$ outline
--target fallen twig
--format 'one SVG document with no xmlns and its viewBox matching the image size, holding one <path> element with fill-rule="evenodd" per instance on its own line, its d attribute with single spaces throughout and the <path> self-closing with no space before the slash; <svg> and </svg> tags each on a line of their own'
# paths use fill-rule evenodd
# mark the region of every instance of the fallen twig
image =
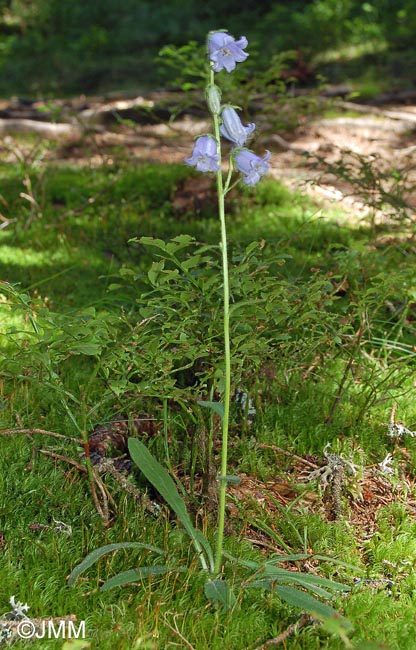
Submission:
<svg viewBox="0 0 416 650">
<path fill-rule="evenodd" d="M 152 502 L 146 494 L 141 492 L 127 479 L 125 475 L 116 468 L 114 464 L 114 460 L 110 458 L 103 458 L 100 462 L 97 467 L 98 472 L 110 474 L 124 490 L 130 494 L 149 511 L 153 515 L 157 515 L 161 509 L 157 505 Z"/>
<path fill-rule="evenodd" d="M 64 439 L 72 442 L 79 445 L 84 446 L 83 440 L 62 434 L 41 429 L 35 428 L 31 429 L 19 428 L 17 429 L 10 429 L 0 430 L 0 435 L 13 435 L 18 434 L 29 435 L 33 435 L 37 434 L 44 435 L 52 437 L 59 439 Z"/>
<path fill-rule="evenodd" d="M 166 616 L 163 617 L 165 625 L 176 635 L 180 638 L 189 650 L 195 650 L 195 648 L 182 634 L 179 630 L 177 624 L 176 619 L 177 615 L 174 615 L 173 620 L 174 618 L 174 627 L 169 623 Z"/>
<path fill-rule="evenodd" d="M 105 524 L 107 524 L 109 520 L 109 515 L 108 502 L 110 501 L 113 506 L 115 506 L 115 502 L 110 493 L 103 483 L 97 472 L 93 472 L 95 483 L 91 483 L 91 492 L 96 509 L 100 517 L 101 517 Z M 75 467 L 79 471 L 83 472 L 84 474 L 88 474 L 87 468 L 69 457 L 46 450 L 39 450 L 39 452 L 47 456 L 67 463 Z M 101 493 L 103 504 L 100 503 L 95 486 L 98 486 Z"/>
<path fill-rule="evenodd" d="M 266 448 L 271 449 L 276 452 L 287 456 L 295 459 L 310 467 L 316 469 L 320 467 L 315 463 L 313 463 L 293 453 L 274 445 L 269 445 L 262 443 L 258 443 L 257 446 L 261 448 Z"/>
<path fill-rule="evenodd" d="M 257 647 L 255 650 L 264 650 L 267 648 L 278 645 L 282 643 L 288 638 L 294 634 L 300 629 L 306 625 L 310 623 L 315 623 L 316 621 L 308 614 L 303 614 L 298 620 L 298 621 L 290 625 L 281 633 L 276 637 L 268 641 L 262 645 Z"/>
<path fill-rule="evenodd" d="M 67 463 L 73 465 L 77 469 L 83 473 L 87 473 L 87 468 L 69 457 L 49 451 L 50 450 L 44 450 L 40 449 L 39 452 L 40 453 L 47 456 Z"/>
</svg>

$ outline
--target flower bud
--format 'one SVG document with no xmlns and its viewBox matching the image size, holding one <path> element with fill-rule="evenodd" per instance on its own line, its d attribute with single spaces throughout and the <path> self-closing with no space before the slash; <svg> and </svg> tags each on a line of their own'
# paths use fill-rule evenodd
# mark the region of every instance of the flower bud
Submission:
<svg viewBox="0 0 416 650">
<path fill-rule="evenodd" d="M 217 115 L 220 113 L 221 103 L 221 91 L 219 87 L 214 84 L 212 84 L 207 87 L 206 92 L 206 96 L 208 107 L 210 111 L 213 115 Z"/>
</svg>

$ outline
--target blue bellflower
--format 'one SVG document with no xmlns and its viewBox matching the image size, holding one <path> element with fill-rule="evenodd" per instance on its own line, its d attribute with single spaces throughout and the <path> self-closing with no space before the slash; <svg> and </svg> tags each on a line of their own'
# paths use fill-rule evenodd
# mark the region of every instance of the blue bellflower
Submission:
<svg viewBox="0 0 416 650">
<path fill-rule="evenodd" d="M 258 183 L 262 176 L 268 172 L 271 166 L 267 162 L 270 157 L 270 152 L 266 151 L 266 155 L 262 158 L 258 156 L 251 151 L 246 149 L 243 149 L 234 154 L 234 158 L 238 169 L 242 174 L 242 180 L 246 185 L 253 186 Z"/>
<path fill-rule="evenodd" d="M 228 72 L 232 72 L 235 68 L 237 62 L 243 62 L 250 55 L 242 50 L 247 47 L 248 43 L 247 38 L 243 36 L 237 41 L 225 32 L 216 32 L 209 35 L 208 44 L 210 61 L 213 63 L 213 71 L 218 72 L 224 69 Z"/>
<path fill-rule="evenodd" d="M 216 140 L 211 135 L 205 135 L 197 138 L 196 142 L 195 142 L 191 157 L 185 159 L 185 163 L 196 168 L 199 172 L 215 172 L 220 170 L 218 149 Z"/>
<path fill-rule="evenodd" d="M 220 127 L 220 131 L 223 136 L 235 144 L 240 147 L 244 146 L 248 137 L 255 129 L 255 124 L 251 123 L 246 126 L 243 125 L 235 109 L 230 106 L 227 106 L 222 109 L 221 115 L 223 123 Z"/>
</svg>

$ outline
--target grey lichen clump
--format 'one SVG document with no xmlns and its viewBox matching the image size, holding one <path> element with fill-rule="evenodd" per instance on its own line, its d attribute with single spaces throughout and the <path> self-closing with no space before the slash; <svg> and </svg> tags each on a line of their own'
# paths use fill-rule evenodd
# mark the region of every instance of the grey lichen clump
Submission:
<svg viewBox="0 0 416 650">
<path fill-rule="evenodd" d="M 405 436 L 416 437 L 416 432 L 410 430 L 402 424 L 398 423 L 389 423 L 388 426 L 388 435 L 392 438 L 401 438 Z"/>
<path fill-rule="evenodd" d="M 15 596 L 14 595 L 10 597 L 9 602 L 12 610 L 0 618 L 0 645 L 9 644 L 20 638 L 16 632 L 16 624 L 24 620 L 30 620 L 27 615 L 28 610 L 30 609 L 26 602 L 24 605 L 22 601 L 16 601 Z"/>
<path fill-rule="evenodd" d="M 416 437 L 416 432 L 411 430 L 401 423 L 396 421 L 396 414 L 398 406 L 398 402 L 394 402 L 392 406 L 390 417 L 390 421 L 388 425 L 388 434 L 390 438 L 396 439 L 400 439 L 406 437 L 404 436 Z"/>
<path fill-rule="evenodd" d="M 358 468 L 354 463 L 336 454 L 330 453 L 325 450 L 329 447 L 329 444 L 325 446 L 324 455 L 327 463 L 318 469 L 313 471 L 308 474 L 308 481 L 317 480 L 324 491 L 329 487 L 333 500 L 333 512 L 336 519 L 342 516 L 343 511 L 342 504 L 342 492 L 344 485 L 345 474 L 352 476 L 356 476 Z"/>
</svg>

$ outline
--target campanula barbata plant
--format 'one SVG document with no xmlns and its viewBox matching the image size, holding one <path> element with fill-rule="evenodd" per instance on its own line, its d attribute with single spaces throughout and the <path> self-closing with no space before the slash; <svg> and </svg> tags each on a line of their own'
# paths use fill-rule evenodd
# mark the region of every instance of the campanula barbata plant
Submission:
<svg viewBox="0 0 416 650">
<path fill-rule="evenodd" d="M 294 586 L 328 597 L 332 596 L 330 591 L 349 591 L 347 586 L 323 578 L 290 571 L 279 566 L 283 562 L 306 559 L 307 555 L 275 557 L 263 564 L 240 561 L 224 551 L 225 512 L 227 484 L 239 479 L 227 474 L 227 459 L 231 388 L 230 298 L 225 209 L 225 199 L 228 192 L 240 181 L 249 186 L 255 186 L 269 170 L 269 151 L 262 158 L 248 148 L 247 144 L 256 124 L 243 125 L 235 106 L 222 103 L 222 94 L 214 75 L 224 70 L 229 74 L 249 56 L 244 50 L 249 45 L 244 35 L 237 40 L 223 30 L 208 34 L 207 51 L 209 64 L 206 91 L 207 105 L 212 118 L 212 133 L 205 133 L 196 138 L 191 155 L 184 162 L 200 172 L 214 174 L 216 178 L 220 232 L 223 298 L 223 378 L 219 383 L 222 395 L 221 401 L 205 401 L 198 404 L 214 411 L 222 420 L 221 463 L 219 481 L 219 501 L 215 552 L 206 536 L 194 526 L 174 482 L 168 472 L 153 456 L 142 442 L 133 438 L 129 440 L 130 455 L 149 482 L 155 487 L 178 517 L 192 541 L 202 569 L 210 575 L 205 585 L 205 593 L 208 599 L 227 608 L 234 607 L 237 602 L 229 584 L 224 578 L 224 562 L 227 558 L 235 565 L 241 565 L 243 573 L 249 571 L 250 575 L 239 582 L 241 588 L 256 588 L 272 592 L 287 602 L 313 613 L 321 620 L 332 619 L 336 611 Z M 165 551 L 140 542 L 128 542 L 108 545 L 91 552 L 73 571 L 69 579 L 70 585 L 87 569 L 105 554 L 123 548 L 140 549 L 163 556 Z M 130 569 L 108 579 L 101 589 L 105 590 L 140 580 L 145 576 L 158 575 L 172 571 L 172 567 L 152 564 L 148 566 Z M 223 169 L 222 137 L 232 143 L 225 172 Z M 341 632 L 348 622 L 338 616 L 337 621 L 332 620 L 332 629 L 337 626 Z M 234 172 L 239 176 L 234 179 Z"/>
<path fill-rule="evenodd" d="M 200 136 L 196 139 L 191 157 L 185 159 L 186 163 L 205 173 L 216 172 L 218 207 L 221 230 L 221 241 L 223 280 L 224 357 L 225 366 L 223 399 L 221 404 L 207 403 L 222 415 L 222 441 L 220 489 L 215 567 L 216 574 L 220 571 L 223 547 L 227 478 L 227 457 L 231 386 L 231 356 L 229 322 L 229 283 L 225 210 L 225 197 L 230 188 L 234 167 L 241 173 L 240 179 L 247 185 L 254 186 L 269 169 L 268 159 L 271 155 L 268 151 L 262 159 L 245 146 L 255 127 L 254 122 L 244 126 L 235 108 L 230 104 L 221 105 L 222 93 L 215 81 L 215 74 L 225 70 L 231 74 L 238 64 L 246 60 L 248 53 L 244 51 L 248 44 L 247 39 L 243 36 L 237 41 L 225 31 L 209 33 L 207 44 L 210 65 L 208 83 L 206 87 L 206 95 L 208 108 L 211 114 L 213 125 L 213 133 Z M 229 156 L 227 176 L 224 183 L 222 167 L 222 147 L 221 136 L 234 144 Z"/>
</svg>

